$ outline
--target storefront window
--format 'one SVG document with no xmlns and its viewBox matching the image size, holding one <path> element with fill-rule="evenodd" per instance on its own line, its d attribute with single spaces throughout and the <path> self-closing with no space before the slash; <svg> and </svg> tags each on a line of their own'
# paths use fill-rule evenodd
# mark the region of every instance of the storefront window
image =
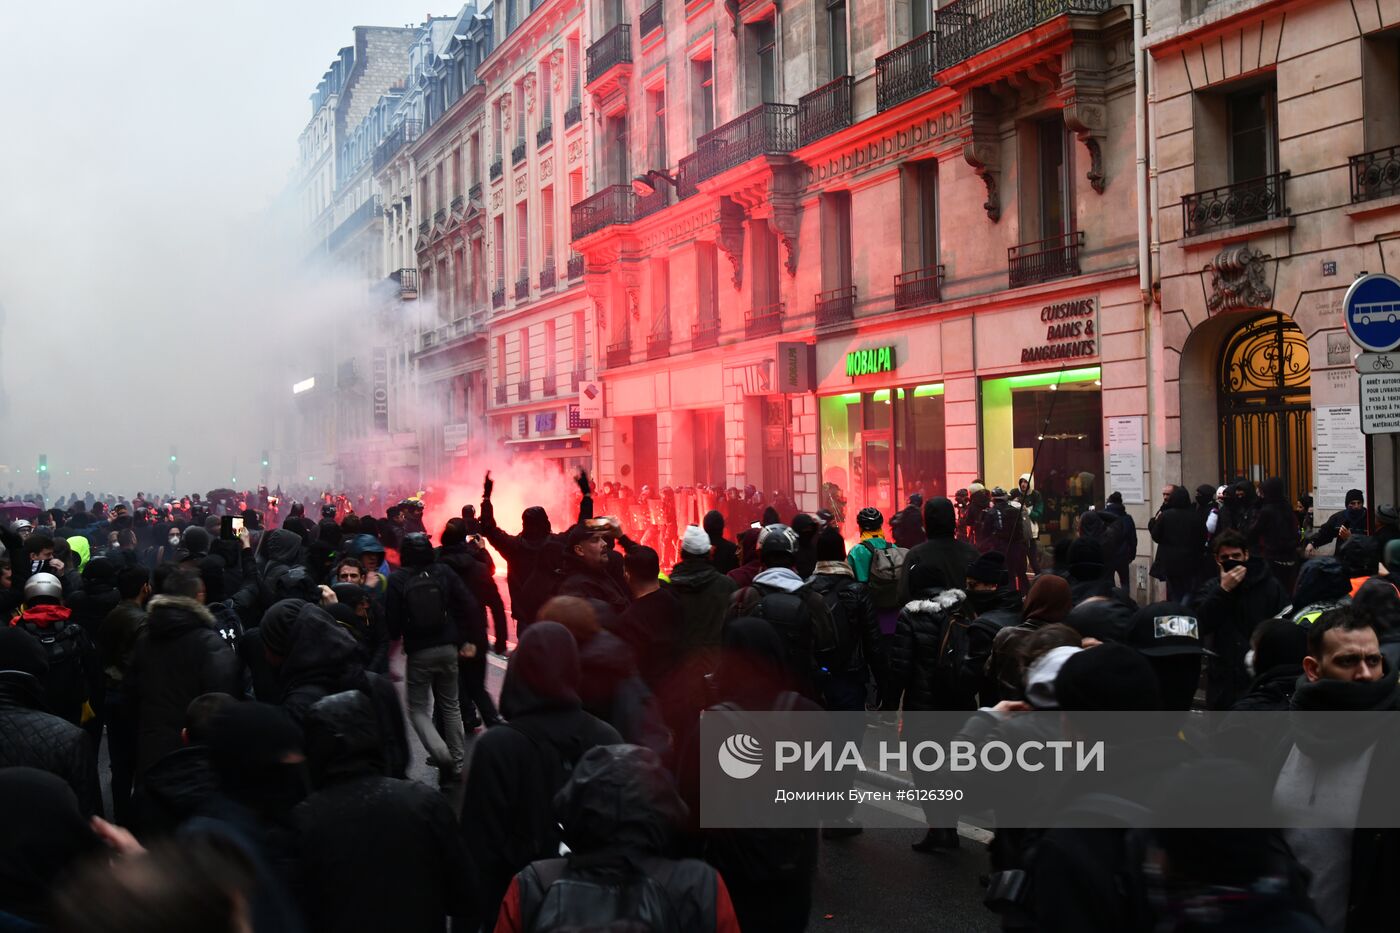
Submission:
<svg viewBox="0 0 1400 933">
<path fill-rule="evenodd" d="M 854 516 L 860 509 L 872 505 L 889 518 L 906 503 L 910 493 L 941 494 L 944 489 L 946 469 L 942 383 L 824 397 L 819 400 L 822 485 L 819 507 L 831 509 L 840 523 L 853 527 Z"/>
<path fill-rule="evenodd" d="M 1102 412 L 1099 368 L 1093 367 L 1057 372 L 983 380 L 981 390 L 983 479 L 988 487 L 1001 486 L 1009 491 L 1016 489 L 1019 476 L 1031 472 L 1045 510 L 1039 526 L 1044 544 L 1073 531 L 1076 518 L 1091 507 L 1101 508 L 1104 502 Z"/>
</svg>

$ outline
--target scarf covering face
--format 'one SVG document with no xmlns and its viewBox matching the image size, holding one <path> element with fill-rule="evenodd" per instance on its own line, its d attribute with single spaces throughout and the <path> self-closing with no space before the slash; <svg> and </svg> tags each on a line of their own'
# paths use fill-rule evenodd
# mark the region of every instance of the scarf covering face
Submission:
<svg viewBox="0 0 1400 933">
<path fill-rule="evenodd" d="M 1391 671 L 1378 681 L 1366 682 L 1331 680 L 1307 682 L 1306 677 L 1300 679 L 1292 699 L 1290 723 L 1295 741 L 1301 751 L 1317 760 L 1330 760 L 1358 754 L 1377 741 L 1385 727 L 1393 722 L 1390 716 L 1364 715 L 1395 710 L 1400 703 L 1400 695 L 1397 691 L 1397 672 Z M 1348 712 L 1359 715 L 1316 715 L 1321 712 L 1336 713 Z"/>
</svg>

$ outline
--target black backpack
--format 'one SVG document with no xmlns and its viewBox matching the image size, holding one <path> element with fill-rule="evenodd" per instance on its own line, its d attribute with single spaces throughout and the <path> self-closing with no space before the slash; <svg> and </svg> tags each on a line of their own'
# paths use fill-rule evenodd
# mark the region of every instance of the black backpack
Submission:
<svg viewBox="0 0 1400 933">
<path fill-rule="evenodd" d="M 937 659 L 934 668 L 934 678 L 941 692 L 955 697 L 962 702 L 971 702 L 986 684 L 986 665 L 994 638 L 1002 626 L 992 619 L 973 616 L 971 607 L 966 600 L 945 612 Z"/>
<path fill-rule="evenodd" d="M 404 633 L 411 636 L 429 638 L 439 635 L 447 623 L 446 595 L 437 575 L 424 568 L 413 573 L 406 584 L 404 592 L 405 618 L 403 622 Z"/>
<path fill-rule="evenodd" d="M 807 600 L 810 589 L 805 584 L 797 590 L 790 592 L 760 584 L 753 584 L 751 588 L 761 596 L 746 614 L 769 622 L 782 640 L 786 650 L 789 668 L 803 678 L 810 677 L 813 663 L 813 624 Z"/>
<path fill-rule="evenodd" d="M 849 588 L 862 585 L 853 579 L 843 579 L 828 589 L 819 592 L 831 615 L 835 637 L 835 644 L 831 649 L 816 653 L 816 661 L 821 668 L 830 672 L 844 672 L 850 669 L 851 661 L 861 644 L 861 634 L 855 621 L 850 618 L 847 602 L 841 598 Z"/>
<path fill-rule="evenodd" d="M 83 657 L 85 634 L 80 625 L 69 620 L 55 620 L 50 626 L 42 627 L 23 620 L 17 625 L 39 642 L 44 651 L 49 669 L 43 680 L 45 699 L 51 713 L 80 725 L 83 717 L 82 708 L 90 699 Z"/>
</svg>

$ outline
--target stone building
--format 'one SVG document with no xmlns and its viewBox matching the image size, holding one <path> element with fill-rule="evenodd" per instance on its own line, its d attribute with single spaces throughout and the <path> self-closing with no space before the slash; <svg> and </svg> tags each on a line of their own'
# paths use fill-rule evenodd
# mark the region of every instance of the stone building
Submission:
<svg viewBox="0 0 1400 933">
<path fill-rule="evenodd" d="M 956 0 L 939 8 L 861 0 L 663 4 L 636 10 L 624 0 L 592 9 L 586 80 L 594 108 L 592 165 L 597 183 L 571 213 L 574 248 L 586 257 L 587 290 L 597 309 L 606 404 L 594 447 L 600 476 L 634 486 L 712 483 L 790 493 L 801 508 L 877 506 L 888 516 L 913 493 L 948 494 L 977 478 L 1010 488 L 1032 468 L 1048 503 L 1044 541 L 1068 532 L 1070 518 L 1122 487 L 1129 501 L 1143 500 L 1147 359 L 1137 258 L 1133 40 L 1130 8 L 1103 0 L 1053 0 L 1047 3 Z"/>
<path fill-rule="evenodd" d="M 1400 258 L 1394 232 L 1400 213 L 1400 38 L 1400 7 L 1336 2 L 1173 2 L 1151 2 L 1146 42 L 1151 58 L 1152 253 L 1158 281 L 1163 417 L 1154 423 L 1154 448 L 1164 450 L 1166 476 L 1181 475 L 1190 484 L 1225 477 L 1284 477 L 1292 495 L 1315 490 L 1318 511 L 1340 509 L 1346 489 L 1362 485 L 1369 447 L 1359 431 L 1355 348 L 1343 330 L 1342 297 L 1361 272 L 1395 272 Z M 1375 502 L 1395 501 L 1393 436 L 1379 438 L 1369 457 Z"/>
</svg>

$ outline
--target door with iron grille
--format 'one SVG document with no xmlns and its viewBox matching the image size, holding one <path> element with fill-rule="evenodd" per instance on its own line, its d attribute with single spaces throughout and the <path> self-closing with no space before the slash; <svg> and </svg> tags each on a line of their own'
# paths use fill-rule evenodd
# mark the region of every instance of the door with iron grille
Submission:
<svg viewBox="0 0 1400 933">
<path fill-rule="evenodd" d="M 1312 487 L 1310 375 L 1309 351 L 1305 336 L 1297 325 L 1280 314 L 1269 314 L 1246 322 L 1231 334 L 1222 348 L 1219 364 L 1218 404 L 1221 479 L 1231 481 L 1241 476 L 1256 482 L 1275 475 L 1283 479 L 1292 500 Z M 1186 477 L 1189 483 L 1199 482 L 1199 478 Z"/>
</svg>

